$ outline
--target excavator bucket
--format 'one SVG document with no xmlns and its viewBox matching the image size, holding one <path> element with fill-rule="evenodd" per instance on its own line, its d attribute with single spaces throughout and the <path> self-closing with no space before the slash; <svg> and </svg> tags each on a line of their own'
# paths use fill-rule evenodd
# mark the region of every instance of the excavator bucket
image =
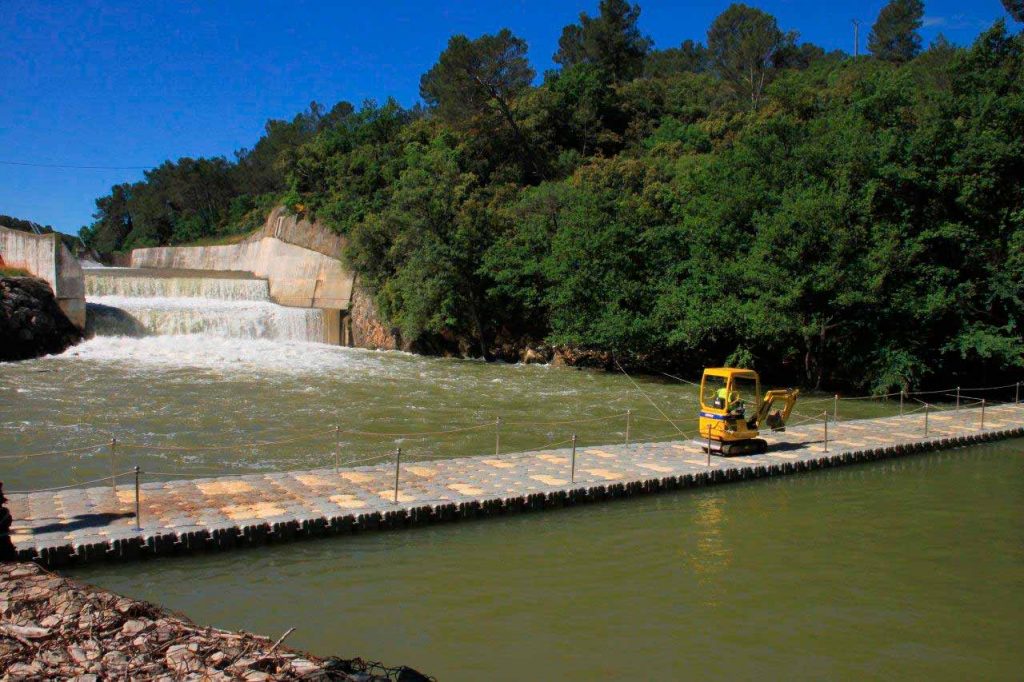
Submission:
<svg viewBox="0 0 1024 682">
<path fill-rule="evenodd" d="M 757 416 L 757 423 L 776 432 L 783 431 L 798 397 L 799 389 L 778 389 L 766 392 Z"/>
</svg>

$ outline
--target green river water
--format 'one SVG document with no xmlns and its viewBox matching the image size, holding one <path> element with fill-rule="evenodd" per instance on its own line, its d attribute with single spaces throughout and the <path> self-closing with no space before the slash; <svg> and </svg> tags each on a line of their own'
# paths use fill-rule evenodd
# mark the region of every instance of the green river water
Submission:
<svg viewBox="0 0 1024 682">
<path fill-rule="evenodd" d="M 412 666 L 445 680 L 842 678 L 1019 679 L 1024 659 L 1017 642 L 1024 629 L 1024 439 L 899 460 L 558 511 L 181 558 L 73 570 L 77 578 L 181 611 L 198 622 L 277 635 L 295 626 L 289 644 L 323 655 L 358 656 Z M 667 437 L 676 432 L 654 404 L 684 430 L 693 427 L 693 389 L 677 382 L 640 378 L 641 394 L 624 375 L 437 359 L 291 343 L 199 337 L 99 338 L 58 357 L 0 366 L 0 457 L 81 448 L 119 438 L 116 467 L 180 475 L 311 467 L 385 456 L 399 444 L 410 458 L 493 453 L 494 426 L 437 438 L 343 434 L 339 442 L 332 430 L 423 433 L 503 420 L 500 449 L 505 452 L 560 442 L 576 431 L 584 443 L 623 439 L 626 409 L 633 410 L 633 439 Z M 109 450 L 0 460 L 5 491 L 87 481 L 110 473 Z M 840 418 L 893 413 L 895 404 L 840 402 Z M 817 415 L 832 404 L 818 395 L 797 406 L 800 414 Z M 552 424 L 607 415 L 606 422 Z M 253 442 L 303 439 L 269 446 Z"/>
</svg>

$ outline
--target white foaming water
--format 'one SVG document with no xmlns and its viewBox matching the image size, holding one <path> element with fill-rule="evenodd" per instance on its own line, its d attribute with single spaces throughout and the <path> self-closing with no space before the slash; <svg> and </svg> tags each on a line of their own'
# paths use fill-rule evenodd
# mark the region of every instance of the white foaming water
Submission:
<svg viewBox="0 0 1024 682">
<path fill-rule="evenodd" d="M 268 284 L 266 280 L 249 278 L 177 277 L 147 276 L 137 276 L 121 274 L 90 273 L 86 277 L 86 294 L 89 299 L 115 296 L 133 298 L 195 298 L 214 299 L 226 301 L 270 301 Z"/>
<path fill-rule="evenodd" d="M 309 341 L 318 342 L 324 340 L 324 316 L 322 310 L 285 307 L 266 301 L 155 297 L 97 296 L 89 298 L 89 311 L 96 335 L 136 335 L 140 332 L 159 335 L 202 335 L 240 339 L 265 339 L 285 341 Z M 98 308 L 95 304 L 106 306 L 108 310 Z"/>
<path fill-rule="evenodd" d="M 89 306 L 89 323 L 92 331 L 99 336 L 128 336 L 155 335 L 168 336 L 197 335 L 237 339 L 264 339 L 291 342 L 322 342 L 325 336 L 324 315 L 321 310 L 280 306 L 270 300 L 267 280 L 242 277 L 213 277 L 197 272 L 195 276 L 170 276 L 123 269 L 114 269 L 106 273 L 99 271 L 87 273 L 86 290 Z"/>
<path fill-rule="evenodd" d="M 368 373 L 377 377 L 384 373 L 385 354 L 316 343 L 280 342 L 264 339 L 238 339 L 205 335 L 167 335 L 130 338 L 119 336 L 97 336 L 71 348 L 60 356 L 51 356 L 35 361 L 40 363 L 63 362 L 69 357 L 144 369 L 176 370 L 198 368 L 245 375 L 278 372 L 289 375 L 306 374 L 320 375 L 337 370 L 342 377 Z"/>
</svg>

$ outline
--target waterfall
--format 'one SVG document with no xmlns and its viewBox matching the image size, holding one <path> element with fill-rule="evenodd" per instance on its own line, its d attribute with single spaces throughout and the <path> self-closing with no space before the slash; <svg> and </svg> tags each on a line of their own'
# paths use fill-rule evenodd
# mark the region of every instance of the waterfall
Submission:
<svg viewBox="0 0 1024 682">
<path fill-rule="evenodd" d="M 185 335 L 202 335 L 243 339 L 322 342 L 325 338 L 324 315 L 320 309 L 284 307 L 270 301 L 268 281 L 241 275 L 227 277 L 197 272 L 195 276 L 127 270 L 90 270 L 85 277 L 90 332 L 100 336 Z"/>
<path fill-rule="evenodd" d="M 238 277 L 234 278 L 202 276 L 148 276 L 119 270 L 112 273 L 102 272 L 89 272 L 86 277 L 86 296 L 90 298 L 115 296 L 133 298 L 200 298 L 230 301 L 270 301 L 268 282 L 262 279 Z"/>
</svg>

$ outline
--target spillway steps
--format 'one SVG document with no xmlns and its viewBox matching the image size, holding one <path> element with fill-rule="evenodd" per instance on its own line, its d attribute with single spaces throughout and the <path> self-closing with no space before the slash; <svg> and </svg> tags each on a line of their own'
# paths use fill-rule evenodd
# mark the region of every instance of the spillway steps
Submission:
<svg viewBox="0 0 1024 682">
<path fill-rule="evenodd" d="M 326 315 L 322 309 L 281 306 L 271 300 L 268 281 L 243 272 L 227 272 L 105 268 L 85 270 L 88 333 L 102 336 L 187 335 L 208 335 L 227 338 L 309 342 L 323 342 L 328 340 Z"/>
<path fill-rule="evenodd" d="M 932 414 L 928 436 L 924 435 L 922 415 L 843 422 L 830 428 L 829 450 L 825 452 L 820 425 L 808 425 L 770 436 L 772 448 L 767 454 L 735 458 L 709 457 L 691 441 L 647 443 L 579 448 L 573 482 L 569 449 L 413 462 L 402 464 L 396 503 L 395 499 L 395 463 L 336 470 L 324 469 L 146 483 L 142 484 L 140 530 L 135 527 L 133 490 L 122 488 L 116 498 L 109 487 L 11 496 L 10 507 L 14 520 L 13 539 L 19 558 L 54 566 L 188 554 L 387 529 L 544 510 L 697 487 L 795 474 L 859 463 L 884 460 L 1024 436 L 1024 404 L 989 407 L 983 429 L 976 409 Z"/>
</svg>

